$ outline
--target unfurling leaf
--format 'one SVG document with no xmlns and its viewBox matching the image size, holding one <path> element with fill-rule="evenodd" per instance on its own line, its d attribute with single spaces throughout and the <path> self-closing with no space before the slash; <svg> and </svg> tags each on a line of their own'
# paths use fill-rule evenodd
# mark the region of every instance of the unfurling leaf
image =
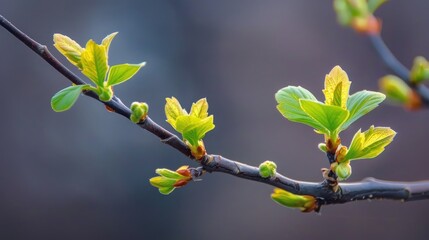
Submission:
<svg viewBox="0 0 429 240">
<path fill-rule="evenodd" d="M 82 73 L 86 76 L 98 86 L 103 87 L 107 72 L 109 67 L 107 60 L 107 52 L 105 46 L 96 44 L 93 40 L 89 40 L 84 51 L 82 52 L 81 57 L 82 69 Z"/>
<path fill-rule="evenodd" d="M 349 127 L 350 125 L 361 117 L 368 113 L 378 106 L 385 99 L 385 95 L 381 93 L 372 91 L 362 90 L 364 91 L 357 92 L 350 96 L 347 103 L 347 109 L 349 110 L 350 114 L 346 122 L 343 124 L 342 129 L 343 130 Z"/>
<path fill-rule="evenodd" d="M 396 132 L 391 129 L 387 127 L 377 127 L 371 126 L 368 130 L 362 133 L 360 129 L 354 136 L 352 142 L 345 157 L 344 156 L 344 161 L 354 160 L 359 159 L 368 159 L 376 157 L 383 152 L 385 148 L 393 139 L 396 134 Z"/>
<path fill-rule="evenodd" d="M 149 108 L 147 104 L 143 102 L 133 102 L 131 105 L 130 109 L 131 111 L 130 120 L 135 123 L 138 123 L 146 118 Z"/>
<path fill-rule="evenodd" d="M 352 169 L 349 161 L 347 161 L 338 164 L 335 169 L 335 172 L 337 176 L 339 181 L 341 181 L 345 180 L 350 177 L 352 173 Z"/>
<path fill-rule="evenodd" d="M 82 91 L 83 90 L 89 86 L 90 85 L 74 85 L 61 90 L 54 95 L 51 100 L 51 105 L 52 109 L 56 112 L 62 112 L 67 110 L 71 108 L 74 104 Z"/>
<path fill-rule="evenodd" d="M 393 75 L 388 75 L 382 78 L 381 77 L 379 84 L 381 89 L 386 95 L 388 99 L 394 102 L 401 104 L 405 104 L 408 102 L 411 91 L 410 87 L 404 83 L 404 81 L 397 77 Z"/>
<path fill-rule="evenodd" d="M 301 210 L 303 212 L 310 212 L 317 209 L 318 207 L 316 199 L 312 196 L 306 195 L 297 195 L 284 190 L 279 188 L 275 188 L 273 193 L 271 194 L 271 198 L 280 205 L 292 208 L 297 208 Z"/>
<path fill-rule="evenodd" d="M 326 144 L 324 143 L 319 143 L 318 146 L 319 150 L 325 153 L 328 151 L 327 148 Z"/>
<path fill-rule="evenodd" d="M 207 98 L 203 98 L 194 103 L 193 103 L 191 107 L 190 114 L 188 115 L 194 116 L 200 118 L 206 118 L 208 115 L 208 103 L 206 99 Z"/>
<path fill-rule="evenodd" d="M 181 167 L 175 171 L 163 168 L 161 169 L 156 169 L 156 173 L 161 176 L 157 176 L 150 179 L 150 181 L 151 185 L 158 188 L 160 193 L 167 195 L 173 191 L 174 189 L 185 185 L 190 181 L 192 180 L 192 178 L 189 172 L 189 170 L 188 166 L 183 166 Z"/>
<path fill-rule="evenodd" d="M 213 115 L 205 118 L 200 118 L 192 116 L 187 115 L 185 116 L 181 116 L 177 118 L 176 125 L 176 130 L 182 134 L 183 138 L 187 140 L 191 145 L 195 147 L 199 145 L 199 141 L 204 138 L 206 133 L 214 129 L 216 127 L 213 123 Z"/>
<path fill-rule="evenodd" d="M 111 67 L 108 74 L 106 86 L 112 86 L 117 85 L 126 81 L 133 77 L 140 69 L 142 67 L 146 64 L 143 62 L 139 64 L 127 64 L 129 63 L 117 65 Z"/>
<path fill-rule="evenodd" d="M 70 38 L 64 35 L 60 34 L 54 34 L 53 39 L 55 48 L 63 55 L 74 65 L 78 67 L 80 69 L 82 69 L 81 59 L 81 55 L 84 50 L 79 44 Z"/>
<path fill-rule="evenodd" d="M 317 101 L 313 94 L 306 89 L 299 86 L 297 87 L 293 86 L 289 86 L 279 90 L 275 95 L 275 98 L 278 104 L 277 107 L 278 110 L 284 117 L 293 122 L 297 122 L 305 124 L 316 129 L 322 129 L 323 127 L 316 121 L 312 118 L 301 108 L 299 100 L 304 99 L 315 101 Z"/>
<path fill-rule="evenodd" d="M 410 72 L 410 78 L 411 82 L 415 84 L 419 84 L 423 82 L 424 81 L 429 79 L 429 63 L 424 57 L 420 57 L 420 56 L 415 58 L 413 66 Z"/>
<path fill-rule="evenodd" d="M 115 32 L 113 33 L 112 33 L 105 37 L 102 41 L 102 45 L 105 46 L 107 55 L 108 55 L 109 51 L 110 45 L 113 39 L 118 33 L 119 32 Z"/>
<path fill-rule="evenodd" d="M 170 98 L 166 98 L 165 112 L 168 124 L 169 123 L 176 131 L 176 119 L 181 116 L 188 115 L 185 109 L 182 108 L 178 100 L 174 97 Z"/>
<path fill-rule="evenodd" d="M 276 174 L 276 170 L 277 166 L 274 162 L 270 161 L 265 161 L 259 165 L 259 175 L 264 178 L 274 177 Z"/>
<path fill-rule="evenodd" d="M 338 106 L 326 105 L 322 103 L 309 100 L 305 100 L 301 99 L 300 102 L 301 108 L 313 119 L 323 128 L 321 129 L 316 129 L 330 136 L 334 134 L 338 133 L 341 126 L 345 121 L 349 115 L 348 111 Z"/>
<path fill-rule="evenodd" d="M 325 88 L 323 92 L 325 96 L 325 104 L 334 106 L 338 106 L 346 110 L 347 100 L 349 96 L 349 91 L 351 83 L 348 77 L 346 72 L 339 66 L 335 66 L 325 78 Z"/>
</svg>

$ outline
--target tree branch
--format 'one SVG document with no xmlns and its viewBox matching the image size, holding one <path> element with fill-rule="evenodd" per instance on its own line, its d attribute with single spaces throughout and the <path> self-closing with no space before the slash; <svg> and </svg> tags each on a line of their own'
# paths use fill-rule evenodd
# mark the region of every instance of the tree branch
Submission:
<svg viewBox="0 0 429 240">
<path fill-rule="evenodd" d="M 369 39 L 372 45 L 380 57 L 383 61 L 385 65 L 399 77 L 413 89 L 414 89 L 421 98 L 424 105 L 429 107 L 429 89 L 422 84 L 417 85 L 413 84 L 410 80 L 410 70 L 407 68 L 397 59 L 386 45 L 382 38 L 380 34 L 368 34 Z"/>
<path fill-rule="evenodd" d="M 334 192 L 326 182 L 317 183 L 313 182 L 306 182 L 294 180 L 277 173 L 273 178 L 264 178 L 259 175 L 259 168 L 251 166 L 216 155 L 205 155 L 199 163 L 206 172 L 221 172 L 245 179 L 259 182 L 280 188 L 295 194 L 315 196 L 318 201 L 319 209 L 321 205 L 344 203 L 357 200 L 370 199 L 390 199 L 407 201 L 429 199 L 429 181 L 413 182 L 390 182 L 373 179 L 366 179 L 360 182 L 340 184 L 339 191 Z M 0 25 L 7 30 L 36 53 L 73 83 L 79 85 L 86 83 L 57 60 L 48 50 L 46 46 L 40 44 L 29 37 L 0 15 Z M 190 150 L 187 146 L 179 137 L 163 128 L 148 117 L 137 125 L 158 137 L 164 143 L 174 148 L 189 158 L 195 160 L 192 156 Z M 83 93 L 102 103 L 112 111 L 121 115 L 129 119 L 131 112 L 129 108 L 123 104 L 119 98 L 114 96 L 112 100 L 108 102 L 100 101 L 97 95 L 94 92 L 88 91 Z M 396 69 L 398 66 L 388 53 L 384 50 L 383 55 L 390 59 L 392 67 Z M 195 176 L 198 177 L 203 173 L 199 170 L 195 170 Z M 383 47 L 378 47 L 383 51 Z"/>
</svg>

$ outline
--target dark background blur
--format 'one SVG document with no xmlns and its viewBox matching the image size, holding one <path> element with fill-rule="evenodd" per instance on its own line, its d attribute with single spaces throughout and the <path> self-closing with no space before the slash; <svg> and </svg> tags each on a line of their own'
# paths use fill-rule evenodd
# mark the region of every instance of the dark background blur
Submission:
<svg viewBox="0 0 429 240">
<path fill-rule="evenodd" d="M 98 102 L 82 96 L 70 111 L 55 114 L 50 107 L 50 97 L 70 83 L 65 78 L 3 29 L 0 29 L 0 100 L 1 104 L 0 137 L 0 239 L 305 239 L 331 239 L 336 238 L 359 239 L 429 239 L 428 219 L 429 205 L 427 201 L 404 203 L 392 201 L 360 202 L 323 207 L 321 215 L 307 214 L 279 206 L 269 198 L 272 187 L 222 174 L 206 174 L 202 182 L 194 183 L 175 191 L 168 197 L 161 195 L 148 181 L 158 167 L 176 168 L 186 164 L 194 164 L 147 132 L 143 131 L 119 115 L 107 113 Z M 165 97 L 176 96 L 186 108 L 201 97 L 207 97 L 215 119 L 216 129 L 207 135 L 205 141 L 208 151 L 254 165 L 268 159 L 277 162 L 279 172 L 293 178 L 311 181 L 321 181 L 320 167 L 327 167 L 327 161 L 316 145 L 323 140 L 308 127 L 287 121 L 275 109 L 274 92 L 287 85 L 300 85 L 312 91 L 321 100 L 324 76 L 335 65 L 340 65 L 347 71 L 352 82 L 351 93 L 362 89 L 377 90 L 377 78 L 389 73 L 371 48 L 367 39 L 339 26 L 336 22 L 331 1 L 181 0 L 104 0 L 49 1 L 0 0 L 0 13 L 36 40 L 47 45 L 68 66 L 72 66 L 52 48 L 52 35 L 58 32 L 68 35 L 83 45 L 90 37 L 98 41 L 115 30 L 120 32 L 112 44 L 110 55 L 110 64 L 147 61 L 146 67 L 131 81 L 116 88 L 116 93 L 127 105 L 136 100 L 149 102 L 150 116 L 169 130 L 163 111 Z M 380 108 L 360 120 L 341 136 L 347 144 L 359 128 L 367 129 L 370 125 L 389 126 L 399 133 L 394 141 L 378 159 L 354 162 L 350 181 L 357 181 L 369 176 L 392 180 L 410 180 L 429 179 L 427 153 L 428 111 L 408 112 L 384 103 Z M 409 66 L 416 55 L 429 56 L 428 1 L 422 0 L 405 1 L 393 0 L 377 12 L 383 20 L 383 36 L 398 58 Z"/>
</svg>

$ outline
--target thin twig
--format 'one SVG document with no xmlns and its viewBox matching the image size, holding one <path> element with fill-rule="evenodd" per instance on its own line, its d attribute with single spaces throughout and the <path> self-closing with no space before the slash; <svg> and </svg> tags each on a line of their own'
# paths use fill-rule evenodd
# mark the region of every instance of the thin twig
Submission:
<svg viewBox="0 0 429 240">
<path fill-rule="evenodd" d="M 387 46 L 383 40 L 380 34 L 368 34 L 369 39 L 372 45 L 376 51 L 387 67 L 412 88 L 416 91 L 421 98 L 424 105 L 429 107 L 429 89 L 425 86 L 421 84 L 415 85 L 410 80 L 410 70 L 401 63 L 393 54 Z"/>
<path fill-rule="evenodd" d="M 278 173 L 274 177 L 268 178 L 264 178 L 259 175 L 259 168 L 251 166 L 216 155 L 206 155 L 199 163 L 206 172 L 220 172 L 229 174 L 238 177 L 263 183 L 280 188 L 295 194 L 307 195 L 311 195 L 317 198 L 319 205 L 334 204 L 350 202 L 355 200 L 372 199 L 390 199 L 407 201 L 416 200 L 429 199 L 429 181 L 413 182 L 390 182 L 373 179 L 367 179 L 360 182 L 352 183 L 344 183 L 340 184 L 339 191 L 335 192 L 324 182 L 319 183 L 298 181 L 286 177 Z M 40 44 L 29 37 L 0 15 L 0 25 L 6 29 L 22 42 L 38 54 L 47 62 L 74 84 L 87 84 L 58 61 L 48 50 L 46 46 Z M 164 129 L 148 117 L 137 125 L 157 136 L 164 143 L 176 149 L 190 159 L 194 160 L 187 145 L 176 135 Z M 129 118 L 131 113 L 130 109 L 123 104 L 120 99 L 114 96 L 112 100 L 108 102 L 102 102 L 94 92 L 89 91 L 84 94 L 93 98 L 109 107 L 110 110 L 123 116 Z M 202 170 L 198 176 L 203 173 Z"/>
</svg>

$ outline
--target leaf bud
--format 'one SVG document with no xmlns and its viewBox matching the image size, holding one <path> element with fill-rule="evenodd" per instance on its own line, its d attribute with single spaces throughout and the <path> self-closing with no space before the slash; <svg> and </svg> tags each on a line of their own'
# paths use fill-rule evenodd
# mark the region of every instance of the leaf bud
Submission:
<svg viewBox="0 0 429 240">
<path fill-rule="evenodd" d="M 101 88 L 100 89 L 99 99 L 104 102 L 106 102 L 110 101 L 113 97 L 113 91 L 111 87 L 103 88 L 105 87 Z"/>
<path fill-rule="evenodd" d="M 259 165 L 259 175 L 264 178 L 274 177 L 276 174 L 276 170 L 277 166 L 274 162 L 270 161 L 265 161 Z"/>
<path fill-rule="evenodd" d="M 143 102 L 133 102 L 130 107 L 131 111 L 130 120 L 135 123 L 138 123 L 146 118 L 148 111 L 149 108 L 147 104 Z"/>
<path fill-rule="evenodd" d="M 313 196 L 307 195 L 300 195 L 294 194 L 279 188 L 275 188 L 273 193 L 271 195 L 272 200 L 283 206 L 300 209 L 302 212 L 306 212 L 317 211 L 318 207 L 317 201 L 316 200 Z"/>
<path fill-rule="evenodd" d="M 345 180 L 350 177 L 352 173 L 352 169 L 349 161 L 345 162 L 339 163 L 337 167 L 336 165 L 335 172 L 338 177 L 338 180 L 342 181 Z"/>
</svg>

